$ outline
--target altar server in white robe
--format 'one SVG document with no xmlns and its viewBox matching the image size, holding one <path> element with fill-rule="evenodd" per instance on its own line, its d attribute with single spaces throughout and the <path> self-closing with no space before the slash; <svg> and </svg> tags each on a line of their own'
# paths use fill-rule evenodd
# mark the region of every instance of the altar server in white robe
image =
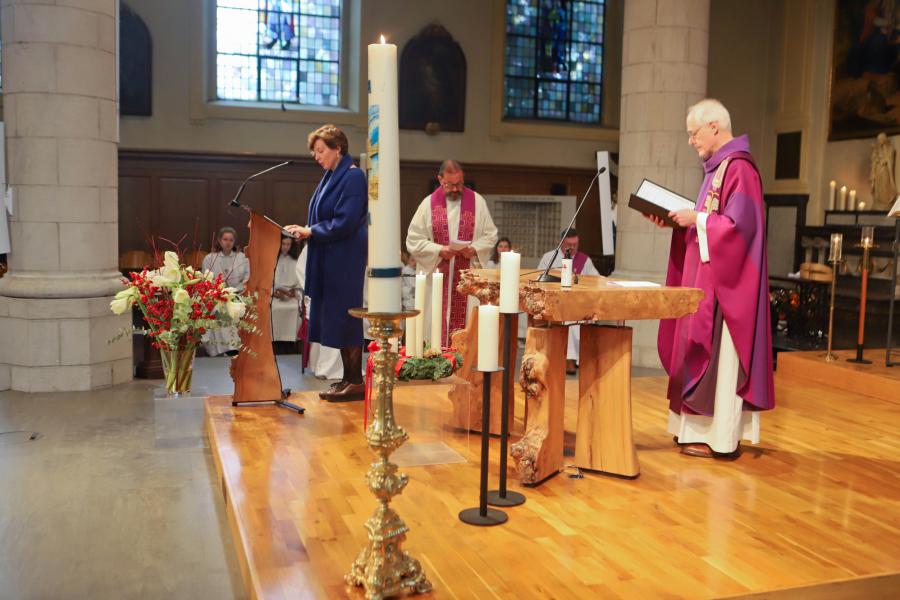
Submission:
<svg viewBox="0 0 900 600">
<path fill-rule="evenodd" d="M 318 343 L 312 343 L 302 350 L 309 355 L 308 364 L 315 377 L 319 379 L 336 380 L 342 380 L 344 373 L 340 350 L 322 345 Z M 304 287 L 306 279 L 307 248 L 304 246 L 296 263 L 296 273 L 301 291 Z M 305 308 L 305 314 L 309 315 L 310 301 L 309 297 L 304 296 Z"/>
<path fill-rule="evenodd" d="M 570 256 L 573 260 L 573 273 L 577 275 L 600 275 L 587 254 L 579 251 L 579 238 L 575 229 L 571 228 L 563 233 L 564 239 L 559 251 L 550 269 L 557 269 L 561 267 L 561 261 L 564 256 Z M 567 354 L 567 374 L 574 374 L 579 361 L 580 325 L 570 325 L 568 333 Z M 544 254 L 539 263 L 538 270 L 546 269 L 555 251 L 551 250 Z"/>
<path fill-rule="evenodd" d="M 223 274 L 226 286 L 231 287 L 242 293 L 250 274 L 249 261 L 243 253 L 235 249 L 236 239 L 236 233 L 233 227 L 222 227 L 218 232 L 215 251 L 210 253 L 202 261 L 202 271 L 208 271 L 216 275 Z M 209 356 L 218 356 L 222 354 L 236 354 L 240 346 L 240 340 L 237 327 L 227 327 L 205 333 L 202 340 L 206 351 Z"/>
<path fill-rule="evenodd" d="M 438 271 L 444 273 L 444 288 L 442 345 L 448 345 L 449 334 L 458 329 L 464 329 L 468 312 L 479 303 L 474 297 L 467 298 L 456 291 L 460 271 L 471 268 L 481 268 L 488 263 L 497 241 L 497 231 L 484 198 L 465 185 L 463 167 L 455 160 L 445 160 L 441 165 L 437 177 L 440 185 L 433 193 L 422 200 L 409 226 L 406 247 L 416 262 L 418 271 L 428 273 Z M 431 323 L 430 304 L 426 303 L 424 323 Z M 429 278 L 426 298 L 431 298 L 431 278 Z"/>
<path fill-rule="evenodd" d="M 299 315 L 300 285 L 297 273 L 297 258 L 299 254 L 299 246 L 291 237 L 283 236 L 281 240 L 281 249 L 276 266 L 273 296 L 271 307 L 272 333 L 272 339 L 276 342 L 296 342 L 300 322 Z"/>
</svg>

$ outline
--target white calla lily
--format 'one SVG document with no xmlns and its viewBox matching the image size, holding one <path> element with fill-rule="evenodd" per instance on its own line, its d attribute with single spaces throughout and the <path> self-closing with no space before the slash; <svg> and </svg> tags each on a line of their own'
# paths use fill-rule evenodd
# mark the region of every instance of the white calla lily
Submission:
<svg viewBox="0 0 900 600">
<path fill-rule="evenodd" d="M 228 314 L 231 319 L 236 320 L 240 319 L 244 315 L 246 308 L 243 303 L 231 301 L 226 304 L 226 309 Z"/>
</svg>

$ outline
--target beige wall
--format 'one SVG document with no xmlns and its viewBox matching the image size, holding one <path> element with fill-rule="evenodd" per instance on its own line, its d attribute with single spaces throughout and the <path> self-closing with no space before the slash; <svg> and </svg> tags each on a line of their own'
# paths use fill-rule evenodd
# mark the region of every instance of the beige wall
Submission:
<svg viewBox="0 0 900 600">
<path fill-rule="evenodd" d="M 462 47 L 468 63 L 465 132 L 428 136 L 423 132 L 401 131 L 401 159 L 436 160 L 451 156 L 472 162 L 592 167 L 597 149 L 617 150 L 618 140 L 607 132 L 607 141 L 600 141 L 601 135 L 571 142 L 548 127 L 544 133 L 551 136 L 491 135 L 490 108 L 493 75 L 497 72 L 491 58 L 492 41 L 503 25 L 496 17 L 499 0 L 363 0 L 360 15 L 362 47 L 359 54 L 364 66 L 365 43 L 383 33 L 402 50 L 403 44 L 432 21 L 444 25 Z M 196 43 L 197 18 L 189 15 L 183 0 L 127 0 L 130 7 L 147 22 L 153 39 L 153 117 L 122 117 L 120 146 L 131 149 L 145 149 L 284 154 L 304 154 L 306 133 L 322 122 L 321 114 L 311 118 L 291 114 L 296 120 L 284 122 L 239 118 L 192 118 L 190 95 L 198 80 L 190 66 L 201 45 Z M 613 128 L 617 127 L 619 91 L 621 30 L 621 1 L 610 2 L 607 29 L 608 61 L 605 71 L 605 110 Z M 332 121 L 345 126 L 351 139 L 351 153 L 361 152 L 364 135 L 364 114 L 334 114 Z"/>
</svg>

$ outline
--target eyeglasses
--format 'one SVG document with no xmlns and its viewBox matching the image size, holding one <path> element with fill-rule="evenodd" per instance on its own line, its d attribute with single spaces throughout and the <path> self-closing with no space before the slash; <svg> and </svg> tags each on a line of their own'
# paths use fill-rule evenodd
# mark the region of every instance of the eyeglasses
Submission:
<svg viewBox="0 0 900 600">
<path fill-rule="evenodd" d="M 711 121 L 700 126 L 693 130 L 688 130 L 689 141 L 695 140 L 699 132 L 705 127 L 711 124 Z"/>
<path fill-rule="evenodd" d="M 448 190 L 463 190 L 465 186 L 465 182 L 453 183 L 445 182 L 441 184 L 443 189 Z"/>
</svg>

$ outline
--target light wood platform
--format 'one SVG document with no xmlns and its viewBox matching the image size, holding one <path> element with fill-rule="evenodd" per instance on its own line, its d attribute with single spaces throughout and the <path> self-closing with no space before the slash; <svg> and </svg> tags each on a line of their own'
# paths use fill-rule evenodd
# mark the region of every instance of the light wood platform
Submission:
<svg viewBox="0 0 900 600">
<path fill-rule="evenodd" d="M 861 394 L 900 403 L 900 365 L 889 367 L 885 366 L 885 349 L 869 349 L 864 352 L 864 359 L 872 360 L 870 365 L 851 363 L 845 359 L 856 357 L 856 350 L 837 350 L 833 352 L 839 359 L 830 363 L 824 361 L 825 351 L 805 352 L 783 352 L 778 355 L 778 373 L 784 376 L 818 382 L 828 381 L 830 386 L 853 395 Z M 892 354 L 893 361 L 900 360 L 900 352 L 895 350 Z"/>
<path fill-rule="evenodd" d="M 900 585 L 900 407 L 897 403 L 839 391 L 830 383 L 776 375 L 777 409 L 762 416 L 762 442 L 731 463 L 681 456 L 666 430 L 665 380 L 659 377 L 633 380 L 633 432 L 643 470 L 640 479 L 626 480 L 587 474 L 582 480 L 560 475 L 539 488 L 525 489 L 526 505 L 508 509 L 508 524 L 480 530 L 457 520 L 458 510 L 477 504 L 478 437 L 443 429 L 451 414 L 445 386 L 403 387 L 396 392 L 397 420 L 411 432 L 411 442 L 442 440 L 469 459 L 468 463 L 404 468 L 411 482 L 393 505 L 411 528 L 405 548 L 421 561 L 440 598 L 593 598 L 726 597 L 805 598 L 893 598 Z M 304 416 L 273 408 L 231 408 L 227 396 L 207 399 L 208 432 L 226 498 L 228 514 L 251 597 L 262 599 L 363 597 L 358 589 L 344 587 L 343 576 L 366 539 L 363 523 L 376 506 L 362 479 L 371 457 L 362 435 L 362 403 L 330 405 L 309 394 L 294 396 L 308 410 Z M 565 417 L 568 463 L 574 462 L 572 436 L 577 420 L 577 381 L 569 380 Z M 492 440 L 492 487 L 496 485 L 497 440 Z M 519 396 L 516 411 L 519 432 L 523 405 Z"/>
</svg>

